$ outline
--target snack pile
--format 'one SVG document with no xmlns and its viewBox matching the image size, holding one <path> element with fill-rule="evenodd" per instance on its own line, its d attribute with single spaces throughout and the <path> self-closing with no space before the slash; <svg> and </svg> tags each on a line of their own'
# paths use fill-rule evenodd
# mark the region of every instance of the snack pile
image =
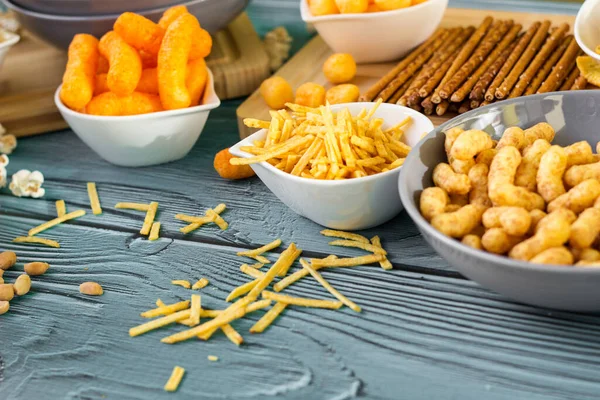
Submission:
<svg viewBox="0 0 600 400">
<path fill-rule="evenodd" d="M 127 12 L 119 16 L 111 30 L 99 40 L 89 34 L 77 34 L 69 46 L 68 61 L 64 75 L 60 98 L 65 105 L 73 110 L 93 115 L 117 116 L 132 115 L 185 108 L 200 105 L 208 78 L 208 72 L 204 58 L 209 55 L 212 47 L 212 40 L 208 32 L 201 28 L 196 18 L 188 12 L 186 6 L 176 6 L 167 10 L 157 24 L 138 14 Z"/>
<path fill-rule="evenodd" d="M 381 101 L 368 112 L 364 109 L 356 116 L 352 116 L 347 108 L 337 113 L 333 113 L 328 105 L 312 108 L 290 103 L 285 104 L 292 110 L 291 116 L 286 110 L 271 111 L 271 122 L 245 118 L 244 123 L 248 127 L 268 129 L 265 141 L 255 141 L 253 146 L 243 146 L 240 150 L 256 155 L 250 158 L 232 158 L 228 161 L 234 166 L 242 166 L 266 161 L 282 171 L 298 176 L 311 179 L 337 180 L 362 177 L 388 171 L 402 165 L 411 148 L 401 141 L 405 129 L 411 121 L 410 116 L 394 126 L 384 129 L 384 120 L 373 116 Z"/>
<path fill-rule="evenodd" d="M 425 2 L 427 0 L 308 0 L 309 9 L 314 16 L 318 16 L 334 14 L 364 13 L 368 13 L 386 11 L 390 11 L 405 8 Z"/>
<path fill-rule="evenodd" d="M 577 65 L 579 69 L 581 75 L 590 83 L 596 86 L 600 86 L 600 64 L 597 60 L 592 57 L 588 56 L 581 56 L 577 58 Z M 600 54 L 600 45 L 595 48 L 595 53 Z"/>
<path fill-rule="evenodd" d="M 585 267 L 600 266 L 600 253 L 597 249 L 600 241 L 600 157 L 585 140 L 565 147 L 551 144 L 556 133 L 548 123 L 540 123 L 526 130 L 516 127 L 508 128 L 497 143 L 484 131 L 452 128 L 446 132 L 445 146 L 448 162 L 438 164 L 433 171 L 434 187 L 425 188 L 420 197 L 420 212 L 437 230 L 448 236 L 461 240 L 465 245 L 499 255 L 507 255 L 512 259 L 540 264 L 576 265 Z M 600 150 L 600 142 L 595 151 Z"/>
<path fill-rule="evenodd" d="M 440 116 L 449 111 L 462 113 L 497 101 L 526 95 L 563 90 L 577 90 L 587 88 L 587 79 L 576 66 L 576 60 L 581 51 L 573 36 L 568 34 L 570 28 L 567 23 L 553 28 L 550 21 L 536 22 L 522 32 L 523 26 L 510 20 L 495 20 L 491 17 L 486 17 L 479 27 L 440 29 L 430 38 L 408 55 L 366 92 L 360 97 L 361 101 L 372 101 L 376 99 L 407 106 L 429 115 L 435 113 Z"/>
</svg>

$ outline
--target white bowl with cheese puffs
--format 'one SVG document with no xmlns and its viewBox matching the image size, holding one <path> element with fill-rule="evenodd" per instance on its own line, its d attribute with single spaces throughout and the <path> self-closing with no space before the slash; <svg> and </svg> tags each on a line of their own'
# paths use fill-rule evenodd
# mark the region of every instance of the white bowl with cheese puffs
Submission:
<svg viewBox="0 0 600 400">
<path fill-rule="evenodd" d="M 358 63 L 370 63 L 396 60 L 431 36 L 440 23 L 448 4 L 448 0 L 377 0 L 373 3 L 367 0 L 300 0 L 301 15 L 304 22 L 313 25 L 319 34 L 334 52 L 351 54 Z"/>
<path fill-rule="evenodd" d="M 407 211 L 429 244 L 458 271 L 482 285 L 521 302 L 551 308 L 575 311 L 600 311 L 600 160 L 597 127 L 597 111 L 600 106 L 600 93 L 593 91 L 579 91 L 544 94 L 506 101 L 467 113 L 450 121 L 429 134 L 408 156 L 399 183 L 400 195 Z"/>
<path fill-rule="evenodd" d="M 405 158 L 411 148 L 417 144 L 422 136 L 433 129 L 433 125 L 427 117 L 411 109 L 393 104 L 365 103 L 347 103 L 328 107 L 312 108 L 289 104 L 290 109 L 272 112 L 272 118 L 269 122 L 250 119 L 243 121 L 250 127 L 264 128 L 231 147 L 229 151 L 235 157 L 229 161 L 234 165 L 250 165 L 266 186 L 285 204 L 295 212 L 319 224 L 333 229 L 356 230 L 377 226 L 396 216 L 403 209 L 397 190 L 397 180 Z"/>
</svg>

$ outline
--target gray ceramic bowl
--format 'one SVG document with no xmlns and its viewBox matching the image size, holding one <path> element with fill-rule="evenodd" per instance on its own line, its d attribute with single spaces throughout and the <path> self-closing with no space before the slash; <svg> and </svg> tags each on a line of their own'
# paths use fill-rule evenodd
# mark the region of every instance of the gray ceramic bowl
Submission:
<svg viewBox="0 0 600 400">
<path fill-rule="evenodd" d="M 180 0 L 11 0 L 15 5 L 28 10 L 34 12 L 56 15 L 71 16 L 85 16 L 100 15 L 120 13 L 127 11 L 135 12 L 162 7 L 167 7 L 183 2 Z"/>
<path fill-rule="evenodd" d="M 119 14 L 113 14 L 87 17 L 81 16 L 63 16 L 38 13 L 21 8 L 9 0 L 1 0 L 7 7 L 15 12 L 19 21 L 23 27 L 43 40 L 63 49 L 67 49 L 74 35 L 78 33 L 89 33 L 99 38 L 111 29 Z M 204 29 L 208 30 L 211 34 L 223 28 L 244 10 L 250 0 L 195 0 L 181 3 L 187 6 L 190 13 L 196 16 Z M 157 21 L 168 7 L 162 7 L 149 10 L 138 11 L 138 13 L 152 20 Z"/>
<path fill-rule="evenodd" d="M 424 188 L 432 186 L 432 170 L 438 163 L 446 161 L 443 132 L 453 127 L 484 130 L 497 139 L 509 126 L 529 127 L 540 122 L 549 122 L 557 131 L 555 143 L 565 146 L 577 141 L 588 140 L 593 147 L 600 139 L 598 127 L 600 120 L 600 91 L 578 91 L 536 95 L 505 101 L 463 114 L 441 126 L 429 134 L 410 153 L 403 167 L 399 180 L 400 197 L 406 210 L 428 243 L 460 273 L 486 287 L 515 300 L 534 305 L 563 310 L 593 312 L 600 312 L 600 269 L 537 265 L 525 262 L 521 262 L 470 248 L 438 232 L 420 214 L 418 204 L 420 194 Z"/>
</svg>

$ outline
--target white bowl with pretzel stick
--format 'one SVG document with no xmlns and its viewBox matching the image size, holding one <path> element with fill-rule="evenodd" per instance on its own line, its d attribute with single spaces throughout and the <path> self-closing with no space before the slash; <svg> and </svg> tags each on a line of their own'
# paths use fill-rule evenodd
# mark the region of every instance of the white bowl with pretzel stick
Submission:
<svg viewBox="0 0 600 400">
<path fill-rule="evenodd" d="M 401 166 L 371 175 L 356 178 L 335 180 L 313 179 L 295 175 L 281 170 L 266 161 L 249 164 L 266 186 L 285 204 L 295 212 L 319 224 L 332 229 L 349 230 L 358 230 L 377 226 L 396 216 L 403 208 L 397 190 L 397 182 Z M 383 103 L 375 111 L 371 117 L 385 120 L 380 129 L 387 129 L 401 123 L 409 117 L 411 122 L 403 131 L 401 141 L 412 148 L 419 142 L 423 134 L 434 129 L 432 122 L 425 116 L 409 108 L 393 104 Z M 231 147 L 229 151 L 234 156 L 246 160 L 256 156 L 244 150 L 258 141 L 265 141 L 268 133 L 267 129 L 262 129 Z M 349 103 L 330 106 L 332 112 L 338 112 L 347 108 L 352 116 L 357 116 L 363 109 L 368 111 L 376 107 L 376 103 Z"/>
<path fill-rule="evenodd" d="M 428 0 L 420 4 L 396 10 L 356 14 L 336 14 L 320 16 L 315 16 L 309 11 L 308 0 L 300 0 L 300 10 L 303 21 L 314 26 L 318 33 L 335 53 L 350 53 L 358 63 L 368 63 L 392 61 L 397 59 L 430 37 L 440 23 L 448 4 L 448 0 Z"/>
</svg>

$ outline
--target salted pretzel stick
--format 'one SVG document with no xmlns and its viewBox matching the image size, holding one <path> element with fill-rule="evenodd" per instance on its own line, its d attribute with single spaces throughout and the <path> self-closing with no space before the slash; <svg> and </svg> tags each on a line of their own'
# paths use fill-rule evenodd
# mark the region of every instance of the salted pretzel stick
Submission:
<svg viewBox="0 0 600 400">
<path fill-rule="evenodd" d="M 477 67 L 482 64 L 489 54 L 510 28 L 513 23 L 512 19 L 509 21 L 495 21 L 475 50 L 469 58 L 451 78 L 447 81 L 445 85 L 440 88 L 439 95 L 444 99 L 449 99 L 452 95 Z"/>
<path fill-rule="evenodd" d="M 406 82 L 389 98 L 387 102 L 391 104 L 396 104 L 400 99 L 406 92 L 414 80 L 414 76 L 412 79 L 410 79 Z"/>
<path fill-rule="evenodd" d="M 485 92 L 508 58 L 513 52 L 519 40 L 513 42 L 510 46 L 505 49 L 502 53 L 490 66 L 480 78 L 472 90 L 470 94 L 470 98 L 474 101 L 476 100 L 480 102 L 484 99 Z"/>
<path fill-rule="evenodd" d="M 513 98 L 521 96 L 537 72 L 551 55 L 554 50 L 558 47 L 562 39 L 566 34 L 570 28 L 569 24 L 564 23 L 548 37 L 542 48 L 537 54 L 534 59 L 521 76 L 516 84 L 510 93 L 509 98 Z"/>
<path fill-rule="evenodd" d="M 581 90 L 585 89 L 587 85 L 587 81 L 585 77 L 580 75 L 576 79 L 570 90 Z"/>
<path fill-rule="evenodd" d="M 479 43 L 486 34 L 493 21 L 492 17 L 488 16 L 484 20 L 460 51 L 458 55 L 454 60 L 454 61 L 444 77 L 439 87 L 440 88 L 444 87 L 447 82 L 452 78 L 467 61 Z M 433 103 L 438 104 L 442 101 L 442 98 L 437 89 L 432 96 Z"/>
<path fill-rule="evenodd" d="M 359 101 L 363 101 L 370 102 L 402 71 L 414 60 L 416 59 L 419 54 L 430 46 L 442 33 L 446 31 L 445 29 L 438 29 L 431 37 L 401 60 L 396 66 L 385 75 L 362 95 L 360 96 Z"/>
<path fill-rule="evenodd" d="M 495 99 L 495 92 L 512 70 L 535 35 L 540 28 L 541 24 L 540 22 L 535 22 L 525 33 L 519 40 L 513 52 L 509 56 L 504 64 L 488 88 L 484 97 L 486 101 L 491 102 Z"/>
<path fill-rule="evenodd" d="M 381 91 L 377 97 L 383 100 L 384 102 L 388 100 L 396 90 L 412 77 L 415 72 L 424 65 L 436 50 L 442 45 L 449 34 L 449 31 L 445 31 L 439 38 L 420 54 L 417 57 L 414 61 L 395 78 L 390 83 L 386 88 Z"/>
<path fill-rule="evenodd" d="M 483 107 L 488 105 L 492 103 L 493 102 L 490 102 L 486 100 L 484 100 L 484 101 L 480 103 L 479 107 Z"/>
<path fill-rule="evenodd" d="M 453 63 L 455 58 L 457 57 L 461 50 L 457 49 L 450 58 L 449 58 L 441 65 L 429 79 L 421 88 L 418 93 L 421 98 L 431 97 L 432 93 L 435 93 L 436 88 L 440 86 L 437 85 L 444 81 L 443 80 L 451 67 Z"/>
<path fill-rule="evenodd" d="M 559 89 L 559 91 L 563 91 L 570 90 L 570 89 L 573 85 L 580 74 L 579 70 L 576 65 L 573 65 L 570 69 L 569 73 L 566 79 L 562 84 Z"/>
<path fill-rule="evenodd" d="M 433 113 L 435 105 L 431 100 L 431 96 L 427 96 L 422 102 L 421 105 L 423 108 L 423 110 L 424 114 L 429 115 L 430 115 Z"/>
<path fill-rule="evenodd" d="M 438 104 L 437 105 L 436 110 L 436 114 L 439 116 L 441 116 L 445 114 L 448 109 L 450 105 L 450 102 L 447 100 L 443 100 Z"/>
<path fill-rule="evenodd" d="M 540 87 L 546 78 L 551 72 L 553 68 L 557 63 L 567 48 L 573 40 L 573 35 L 569 35 L 565 37 L 560 45 L 546 61 L 542 67 L 538 72 L 525 91 L 525 95 L 530 95 L 535 93 Z"/>
<path fill-rule="evenodd" d="M 566 77 L 569 71 L 569 67 L 575 63 L 575 60 L 580 50 L 579 46 L 575 40 L 571 40 L 570 44 L 552 71 L 538 91 L 538 93 L 543 93 L 555 91 Z"/>
<path fill-rule="evenodd" d="M 462 114 L 471 110 L 470 103 L 470 101 L 468 100 L 464 100 L 460 105 L 458 109 L 458 113 L 461 114 Z"/>
<path fill-rule="evenodd" d="M 461 87 L 452 94 L 451 101 L 456 102 L 461 102 L 468 96 L 479 79 L 501 55 L 505 49 L 511 45 L 521 30 L 522 25 L 518 24 L 513 26 L 510 29 L 494 49 L 485 59 L 480 66 L 467 80 Z M 512 24 L 511 20 L 510 24 Z"/>
<path fill-rule="evenodd" d="M 471 99 L 470 104 L 471 109 L 475 109 L 479 107 L 481 103 L 481 100 L 472 100 Z"/>
<path fill-rule="evenodd" d="M 495 97 L 499 99 L 503 99 L 507 97 L 521 75 L 528 67 L 542 46 L 546 38 L 551 22 L 549 21 L 544 21 L 514 67 L 505 79 L 500 87 L 495 91 Z"/>
</svg>

